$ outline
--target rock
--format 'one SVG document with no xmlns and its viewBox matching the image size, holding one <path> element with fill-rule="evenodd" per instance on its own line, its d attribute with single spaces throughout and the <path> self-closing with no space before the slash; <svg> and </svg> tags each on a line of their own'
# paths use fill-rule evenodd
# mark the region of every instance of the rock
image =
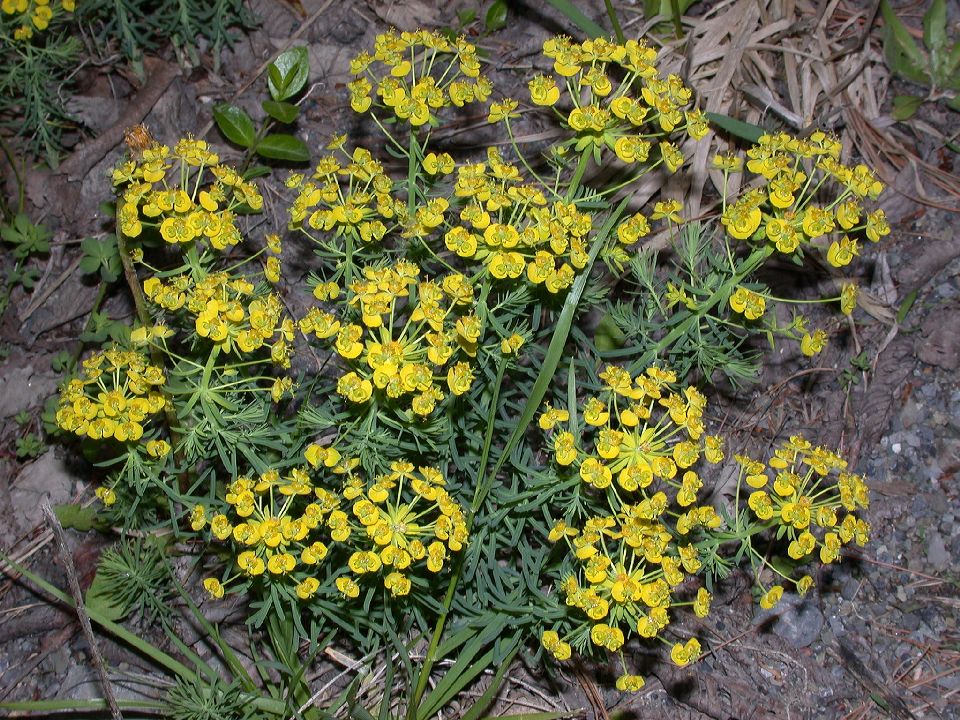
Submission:
<svg viewBox="0 0 960 720">
<path fill-rule="evenodd" d="M 13 516 L 21 525 L 20 531 L 26 531 L 44 522 L 41 507 L 41 502 L 47 502 L 52 506 L 69 503 L 72 498 L 75 478 L 67 469 L 65 464 L 57 455 L 55 450 L 51 450 L 24 468 L 15 480 L 10 490 L 10 497 L 13 508 Z"/>
<path fill-rule="evenodd" d="M 811 597 L 804 598 L 791 594 L 785 594 L 779 604 L 770 610 L 759 610 L 756 616 L 756 621 L 761 622 L 768 618 L 773 618 L 769 624 L 769 628 L 794 648 L 804 648 L 809 646 L 818 639 L 823 628 L 825 620 L 823 615 Z"/>
<path fill-rule="evenodd" d="M 938 570 L 944 570 L 949 566 L 951 558 L 941 534 L 936 530 L 928 533 L 927 562 L 934 568 Z"/>
<path fill-rule="evenodd" d="M 23 365 L 19 367 L 11 367 L 9 362 L 0 370 L 0 418 L 10 418 L 22 411 L 43 405 L 45 399 L 56 391 L 57 383 L 57 376 L 51 371 L 43 373 L 36 371 L 32 365 Z"/>
</svg>

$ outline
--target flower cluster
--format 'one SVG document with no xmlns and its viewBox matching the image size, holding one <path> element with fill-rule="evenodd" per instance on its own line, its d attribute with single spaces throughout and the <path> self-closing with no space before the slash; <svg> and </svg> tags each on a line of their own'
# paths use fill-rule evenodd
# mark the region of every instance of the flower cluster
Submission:
<svg viewBox="0 0 960 720">
<path fill-rule="evenodd" d="M 884 187 L 866 165 L 847 166 L 839 162 L 841 147 L 839 141 L 818 130 L 803 140 L 785 134 L 763 135 L 755 146 L 748 151 L 747 171 L 763 178 L 763 186 L 748 190 L 733 203 L 725 205 L 721 220 L 729 235 L 736 239 L 765 239 L 783 254 L 792 254 L 822 238 L 827 238 L 839 229 L 843 236 L 831 241 L 827 249 L 827 261 L 836 268 L 846 266 L 859 252 L 859 245 L 854 233 L 861 233 L 874 243 L 890 232 L 883 210 L 879 209 L 866 213 L 862 204 L 864 199 L 876 199 Z M 824 206 L 815 201 L 828 180 L 841 188 Z M 717 156 L 714 166 L 727 172 L 739 169 L 739 160 Z"/>
<path fill-rule="evenodd" d="M 600 511 L 577 524 L 572 517 L 559 520 L 548 533 L 550 542 L 565 541 L 576 569 L 562 580 L 561 591 L 568 606 L 577 609 L 580 620 L 566 638 L 551 630 L 543 634 L 542 643 L 558 660 L 571 655 L 571 641 L 582 649 L 589 643 L 617 654 L 623 663 L 621 647 L 631 633 L 643 638 L 655 638 L 670 623 L 670 607 L 677 604 L 675 589 L 700 569 L 703 561 L 690 533 L 699 525 L 715 528 L 722 522 L 711 505 L 697 505 L 698 492 L 704 484 L 693 467 L 703 458 L 714 464 L 724 459 L 720 438 L 704 435 L 703 416 L 706 399 L 692 387 L 675 394 L 668 387 L 677 380 L 672 372 L 654 367 L 635 377 L 622 368 L 610 365 L 599 375 L 604 384 L 602 393 L 584 399 L 577 425 L 586 429 L 581 440 L 557 426 L 570 422 L 570 410 L 548 407 L 539 420 L 540 427 L 551 432 L 555 461 L 560 468 L 575 471 L 587 489 L 600 490 Z M 670 657 L 682 666 L 699 656 L 699 645 L 693 640 L 674 647 Z M 707 615 L 711 595 L 701 587 L 692 603 L 697 615 Z M 643 680 L 627 674 L 622 686 L 639 689 Z"/>
<path fill-rule="evenodd" d="M 120 442 L 138 442 L 144 434 L 144 426 L 151 416 L 164 409 L 165 399 L 158 390 L 166 381 L 162 368 L 151 365 L 144 354 L 134 351 L 125 351 L 116 348 L 96 353 L 82 362 L 82 377 L 72 379 L 61 390 L 56 418 L 58 426 L 79 436 L 98 440 L 112 438 Z"/>
<path fill-rule="evenodd" d="M 15 29 L 13 35 L 15 40 L 28 40 L 32 38 L 35 31 L 43 31 L 47 29 L 59 9 L 67 13 L 74 12 L 76 4 L 75 0 L 60 0 L 54 3 L 49 0 L 3 0 L 0 9 L 4 15 L 15 16 L 20 25 Z"/>
<path fill-rule="evenodd" d="M 300 173 L 291 175 L 286 182 L 288 188 L 299 191 L 289 210 L 289 229 L 301 231 L 316 242 L 321 240 L 312 231 L 365 243 L 380 241 L 398 221 L 405 217 L 406 205 L 391 196 L 392 182 L 384 173 L 382 164 L 365 148 L 356 148 L 351 154 L 343 150 L 342 137 L 331 143 L 330 147 L 341 151 L 347 162 L 343 162 L 334 155 L 322 157 L 309 179 Z"/>
<path fill-rule="evenodd" d="M 374 107 L 385 111 L 392 116 L 415 127 L 436 123 L 436 111 L 451 106 L 461 107 L 470 102 L 486 100 L 492 91 L 492 84 L 480 74 L 480 62 L 475 47 L 462 37 L 452 41 L 440 33 L 431 31 L 401 32 L 391 30 L 376 37 L 373 53 L 363 52 L 351 61 L 351 71 L 356 77 L 348 84 L 352 109 L 361 114 Z"/>
<path fill-rule="evenodd" d="M 230 541 L 236 550 L 235 562 L 238 572 L 224 581 L 213 578 L 204 579 L 204 586 L 213 597 L 222 597 L 226 586 L 236 578 L 266 578 L 289 584 L 300 599 L 310 599 L 319 588 L 318 567 L 328 555 L 330 542 L 347 540 L 350 533 L 347 516 L 340 508 L 341 499 L 338 495 L 314 484 L 307 466 L 296 466 L 284 476 L 271 468 L 255 479 L 247 476 L 238 477 L 228 487 L 225 495 L 226 511 L 208 515 L 208 507 L 195 505 L 190 518 L 191 528 L 198 533 L 209 524 L 210 535 L 218 541 Z M 343 465 L 336 450 L 318 447 L 307 451 L 317 464 L 341 473 L 348 472 L 349 464 Z"/>
<path fill-rule="evenodd" d="M 336 587 L 347 597 L 357 597 L 364 577 L 382 574 L 384 587 L 394 596 L 409 595 L 412 585 L 409 574 L 419 564 L 425 565 L 428 572 L 434 574 L 441 572 L 450 552 L 459 552 L 467 542 L 468 533 L 461 507 L 447 492 L 442 472 L 432 467 L 418 467 L 403 460 L 391 463 L 391 472 L 377 477 L 368 485 L 357 478 L 349 479 L 343 493 L 344 498 L 353 501 L 352 514 L 359 525 L 353 535 L 353 546 L 364 546 L 350 555 L 348 565 L 354 576 L 343 575 L 336 579 Z"/>
<path fill-rule="evenodd" d="M 205 241 L 218 250 L 236 245 L 242 237 L 235 223 L 237 209 L 241 207 L 256 211 L 262 209 L 263 199 L 255 185 L 243 179 L 233 168 L 219 164 L 219 158 L 203 140 L 181 139 L 171 154 L 170 147 L 151 141 L 136 157 L 125 162 L 113 171 L 113 184 L 125 187 L 118 207 L 118 223 L 121 231 L 130 238 L 141 236 L 144 227 L 157 228 L 162 238 L 169 244 L 186 244 L 195 241 Z M 204 169 L 209 169 L 215 179 L 209 185 L 201 186 Z M 167 175 L 173 167 L 175 182 L 167 184 Z"/>
<path fill-rule="evenodd" d="M 542 285 L 553 294 L 569 287 L 588 261 L 586 239 L 593 228 L 592 215 L 578 209 L 576 205 L 559 200 L 549 204 L 540 188 L 523 183 L 518 167 L 504 161 L 496 148 L 489 148 L 486 162 L 458 166 L 454 195 L 465 203 L 459 215 L 460 224 L 451 224 L 443 236 L 446 248 L 460 257 L 482 261 L 488 274 L 497 280 L 525 278 L 535 285 Z"/>
<path fill-rule="evenodd" d="M 144 294 L 152 303 L 170 312 L 185 310 L 191 318 L 197 336 L 208 339 L 224 353 L 249 354 L 269 344 L 273 363 L 285 368 L 290 366 L 289 358 L 295 327 L 292 320 L 284 315 L 281 300 L 274 294 L 257 294 L 253 283 L 241 277 L 233 277 L 225 272 L 212 272 L 195 281 L 189 274 L 174 276 L 165 282 L 154 276 L 146 279 L 143 284 Z"/>
<path fill-rule="evenodd" d="M 735 456 L 740 468 L 739 482 L 744 483 L 751 489 L 747 504 L 753 515 L 763 524 L 789 540 L 788 554 L 793 560 L 804 561 L 819 549 L 818 557 L 822 563 L 829 564 L 838 560 L 842 546 L 852 541 L 861 546 L 867 542 L 870 528 L 867 522 L 856 516 L 855 511 L 869 506 L 868 488 L 862 477 L 846 471 L 847 462 L 829 449 L 814 446 L 802 436 L 793 436 L 777 448 L 766 463 L 741 455 Z M 782 593 L 782 587 L 776 586 L 764 593 L 760 603 L 771 608 Z M 812 578 L 806 576 L 794 582 L 800 592 L 806 592 L 813 584 Z"/>
<path fill-rule="evenodd" d="M 669 172 L 675 172 L 685 161 L 679 145 L 681 131 L 694 140 L 702 139 L 708 132 L 708 123 L 702 111 L 687 109 L 693 95 L 676 74 L 663 78 L 656 67 L 657 52 L 642 41 L 628 40 L 623 45 L 600 37 L 575 44 L 569 37 L 559 36 L 547 40 L 543 47 L 544 55 L 554 60 L 554 75 L 539 75 L 529 82 L 530 99 L 535 105 L 553 107 L 573 136 L 569 142 L 579 151 L 592 149 L 598 158 L 603 150 L 612 151 L 624 163 L 647 163 L 653 150 Z M 562 101 L 564 88 L 570 108 Z"/>
<path fill-rule="evenodd" d="M 381 268 L 365 267 L 360 278 L 348 287 L 347 303 L 355 309 L 359 322 L 342 322 L 333 314 L 314 307 L 299 323 L 301 331 L 332 342 L 334 351 L 352 368 L 339 378 L 337 391 L 352 403 L 364 404 L 376 395 L 379 403 L 408 398 L 414 416 L 427 417 L 445 397 L 441 383 L 454 395 L 462 395 L 470 389 L 475 376 L 471 364 L 465 360 L 454 362 L 455 352 L 474 358 L 483 332 L 483 324 L 478 316 L 468 311 L 473 305 L 473 288 L 462 274 L 449 274 L 440 281 L 418 278 L 421 270 L 415 263 L 401 261 L 391 266 Z"/>
<path fill-rule="evenodd" d="M 227 487 L 224 512 L 213 513 L 204 505 L 195 506 L 189 519 L 195 533 L 208 527 L 212 538 L 234 545 L 236 573 L 224 580 L 206 578 L 203 584 L 212 597 L 221 598 L 231 582 L 245 578 L 279 582 L 301 600 L 311 599 L 321 587 L 324 578 L 336 576 L 332 584 L 343 597 L 356 598 L 366 577 L 382 576 L 384 586 L 394 597 L 409 595 L 412 585 L 411 574 L 422 564 L 432 575 L 441 572 L 451 552 L 460 552 L 468 540 L 462 508 L 447 492 L 443 475 L 433 467 L 415 467 L 404 461 L 393 462 L 390 474 L 378 476 L 369 484 L 354 472 L 358 461 L 344 458 L 335 448 L 312 444 L 305 450 L 306 465 L 294 467 L 285 476 L 271 468 L 256 479 L 242 475 Z M 344 480 L 340 494 L 313 483 L 311 471 L 322 471 Z M 334 567 L 321 574 L 321 564 L 332 555 L 343 561 L 350 572 Z M 344 500 L 353 503 L 347 511 Z"/>
</svg>

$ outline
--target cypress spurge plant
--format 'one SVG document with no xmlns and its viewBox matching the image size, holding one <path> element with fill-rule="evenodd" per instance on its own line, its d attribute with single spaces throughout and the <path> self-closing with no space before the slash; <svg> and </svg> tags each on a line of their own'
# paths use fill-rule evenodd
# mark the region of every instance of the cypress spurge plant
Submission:
<svg viewBox="0 0 960 720">
<path fill-rule="evenodd" d="M 867 167 L 842 165 L 836 140 L 818 132 L 803 140 L 769 134 L 747 152 L 745 190 L 699 227 L 687 224 L 681 202 L 664 198 L 628 213 L 632 181 L 647 174 L 683 172 L 689 145 L 709 141 L 709 127 L 680 78 L 660 75 L 655 50 L 638 41 L 549 39 L 543 48 L 553 72 L 530 78 L 525 99 L 497 98 L 471 43 L 433 33 L 389 31 L 351 63 L 350 105 L 384 135 L 380 149 L 356 147 L 344 135 L 330 139 L 312 171 L 289 175 L 289 235 L 249 236 L 243 218 L 261 209 L 261 192 L 202 141 L 186 138 L 170 147 L 150 140 L 117 169 L 118 247 L 139 314 L 126 345 L 93 352 L 63 389 L 61 426 L 96 446 L 109 478 L 98 492 L 114 524 L 170 533 L 197 559 L 183 601 L 202 588 L 212 600 L 242 594 L 276 672 L 255 683 L 236 669 L 245 693 L 261 692 L 290 713 L 320 714 L 348 703 L 362 717 L 432 718 L 488 669 L 494 680 L 462 716 L 479 718 L 493 702 L 510 662 L 523 648 L 564 661 L 573 651 L 617 661 L 620 690 L 637 690 L 643 683 L 623 649 L 640 642 L 664 644 L 664 660 L 687 666 L 703 651 L 701 641 L 678 629 L 685 608 L 705 616 L 715 585 L 737 564 L 751 568 L 762 605 L 771 607 L 785 587 L 810 590 L 804 564 L 836 562 L 842 544 L 866 542 L 866 486 L 834 453 L 796 436 L 763 461 L 742 457 L 708 429 L 705 410 L 715 369 L 748 380 L 752 337 L 791 338 L 809 355 L 827 340 L 796 316 L 785 328 L 769 308 L 798 299 L 774 297 L 755 275 L 777 253 L 802 263 L 812 253 L 841 268 L 858 255 L 860 236 L 876 241 L 889 230 L 881 212 L 866 206 L 881 188 Z M 313 697 L 300 649 L 330 642 L 384 666 L 383 695 L 361 701 L 362 672 L 336 701 Z M 461 108 L 480 103 L 508 143 L 465 159 L 435 146 L 432 130 Z M 565 136 L 540 157 L 526 157 L 513 140 L 520 111 L 546 112 Z M 234 690 L 188 680 L 171 693 L 184 717 L 236 706 Z M 285 278 L 280 254 L 290 241 L 311 243 L 317 256 L 305 289 Z M 718 506 L 707 500 L 716 466 L 733 453 L 741 469 L 735 502 Z M 617 336 L 601 358 L 585 319 L 606 312 Z M 668 267 L 641 250 L 645 237 L 663 231 L 678 250 Z M 314 302 L 299 318 L 289 314 L 276 287 L 312 293 Z M 853 312 L 856 292 L 849 284 L 824 300 Z M 745 171 L 741 158 L 721 155 L 715 162 L 726 175 Z M 613 185 L 594 180 L 599 164 L 620 169 Z M 691 386 L 694 368 L 705 388 Z"/>
</svg>

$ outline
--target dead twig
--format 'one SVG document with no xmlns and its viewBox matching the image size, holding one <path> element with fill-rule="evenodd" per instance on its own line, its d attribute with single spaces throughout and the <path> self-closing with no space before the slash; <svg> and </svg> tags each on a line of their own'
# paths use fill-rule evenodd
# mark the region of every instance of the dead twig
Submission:
<svg viewBox="0 0 960 720">
<path fill-rule="evenodd" d="M 106 669 L 105 663 L 87 613 L 75 567 L 66 544 L 63 528 L 48 503 L 44 502 L 41 509 L 53 533 L 56 543 L 59 556 L 64 567 L 75 605 L 75 609 L 85 637 L 89 645 L 94 667 L 100 679 L 103 689 L 105 701 L 114 720 L 122 720 L 123 717 L 114 695 Z"/>
</svg>

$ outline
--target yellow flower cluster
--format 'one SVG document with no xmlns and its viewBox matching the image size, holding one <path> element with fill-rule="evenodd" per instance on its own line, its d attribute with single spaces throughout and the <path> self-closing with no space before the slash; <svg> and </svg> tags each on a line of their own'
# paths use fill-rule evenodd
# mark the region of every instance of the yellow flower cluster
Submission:
<svg viewBox="0 0 960 720">
<path fill-rule="evenodd" d="M 419 564 L 425 565 L 428 573 L 440 573 L 451 552 L 459 552 L 467 542 L 468 534 L 461 506 L 446 492 L 443 474 L 434 467 L 418 467 L 402 460 L 391 463 L 391 473 L 376 477 L 369 486 L 357 477 L 348 480 L 343 493 L 344 498 L 353 501 L 352 513 L 359 525 L 352 537 L 356 547 L 364 542 L 364 547 L 353 552 L 346 563 L 355 576 L 343 575 L 336 579 L 336 587 L 345 597 L 356 597 L 360 591 L 360 583 L 366 575 L 382 574 L 384 587 L 394 596 L 409 595 L 412 585 L 409 574 Z"/>
<path fill-rule="evenodd" d="M 203 140 L 181 139 L 171 153 L 169 146 L 154 143 L 142 150 L 139 157 L 128 160 L 113 171 L 114 186 L 125 186 L 118 208 L 118 221 L 121 232 L 131 238 L 140 236 L 145 226 L 157 228 L 162 238 L 170 244 L 184 244 L 204 240 L 219 251 L 234 246 L 242 239 L 235 222 L 237 208 L 242 206 L 258 212 L 262 208 L 263 199 L 255 185 L 244 180 L 233 168 L 219 164 L 219 158 Z M 208 185 L 200 186 L 205 169 L 209 169 L 215 179 Z M 172 185 L 167 182 L 168 172 L 175 167 L 173 177 L 177 179 Z"/>
<path fill-rule="evenodd" d="M 602 149 L 611 150 L 625 163 L 647 163 L 653 150 L 670 173 L 676 171 L 685 161 L 679 146 L 681 137 L 670 134 L 681 131 L 694 140 L 702 139 L 708 132 L 708 122 L 702 111 L 686 109 L 693 95 L 677 75 L 662 78 L 656 67 L 657 52 L 642 41 L 630 40 L 623 44 L 600 38 L 575 43 L 569 37 L 559 36 L 547 40 L 543 47 L 544 55 L 554 60 L 554 75 L 539 75 L 529 82 L 530 99 L 536 105 L 554 107 L 565 125 L 576 134 L 571 143 L 577 151 L 593 148 L 598 155 Z M 569 111 L 561 100 L 564 88 L 570 105 Z"/>
<path fill-rule="evenodd" d="M 721 522 L 712 506 L 697 506 L 697 494 L 703 483 L 692 467 L 703 458 L 714 464 L 724 459 L 720 438 L 704 435 L 703 418 L 706 399 L 692 387 L 675 394 L 667 386 L 677 381 L 672 372 L 654 367 L 635 377 L 621 367 L 611 365 L 599 374 L 605 386 L 600 395 L 587 397 L 582 406 L 581 440 L 557 426 L 570 422 L 570 411 L 548 406 L 539 419 L 540 428 L 553 433 L 552 443 L 556 462 L 562 468 L 576 469 L 582 483 L 601 491 L 611 512 L 588 517 L 579 527 L 560 519 L 547 535 L 550 542 L 565 541 L 578 570 L 564 579 L 561 588 L 566 603 L 587 617 L 565 640 L 552 630 L 542 636 L 543 645 L 559 660 L 571 656 L 569 638 L 583 638 L 587 632 L 593 645 L 618 654 L 630 633 L 654 639 L 670 622 L 669 609 L 675 603 L 674 590 L 702 567 L 699 551 L 691 539 L 682 539 L 697 525 L 717 528 Z M 709 610 L 710 594 L 702 587 L 691 605 L 702 618 Z M 684 665 L 699 654 L 691 644 L 672 654 L 676 663 Z M 622 686 L 639 689 L 643 680 L 627 674 Z"/>
<path fill-rule="evenodd" d="M 2 0 L 0 7 L 4 15 L 17 15 L 20 26 L 14 30 L 14 40 L 30 40 L 33 36 L 34 30 L 43 31 L 47 28 L 59 9 L 67 13 L 72 13 L 75 9 L 75 0 L 62 0 L 58 3 L 51 3 L 51 0 Z"/>
<path fill-rule="evenodd" d="M 237 573 L 223 581 L 213 578 L 204 579 L 204 586 L 213 597 L 222 597 L 227 586 L 237 578 L 263 578 L 284 583 L 303 601 L 312 598 L 321 587 L 319 567 L 330 555 L 344 561 L 349 573 L 333 567 L 325 576 L 337 576 L 333 584 L 343 597 L 357 598 L 365 576 L 382 575 L 384 587 L 394 596 L 406 596 L 412 589 L 411 572 L 421 563 L 431 574 L 441 572 L 451 552 L 459 552 L 466 544 L 468 535 L 462 509 L 446 490 L 443 475 L 433 467 L 415 467 L 404 461 L 393 462 L 390 474 L 379 476 L 368 484 L 354 472 L 359 461 L 345 458 L 334 448 L 312 444 L 305 450 L 306 465 L 292 468 L 285 476 L 271 469 L 254 479 L 243 475 L 230 484 L 225 495 L 226 511 L 210 515 L 208 508 L 197 504 L 190 515 L 190 525 L 197 533 L 208 526 L 212 538 L 233 543 Z M 319 470 L 344 478 L 342 494 L 333 493 L 314 483 L 309 472 Z M 353 503 L 348 512 L 341 507 L 343 500 Z"/>
<path fill-rule="evenodd" d="M 351 61 L 351 72 L 356 76 L 347 86 L 351 96 L 351 107 L 358 113 L 367 112 L 372 107 L 386 109 L 390 115 L 415 127 L 436 122 L 436 111 L 451 106 L 461 107 L 470 102 L 486 100 L 492 91 L 492 84 L 480 74 L 480 63 L 475 46 L 462 37 L 452 41 L 437 32 L 421 30 L 413 32 L 391 30 L 376 37 L 373 53 L 363 52 Z"/>
<path fill-rule="evenodd" d="M 336 237 L 347 235 L 365 243 L 380 241 L 397 222 L 405 217 L 406 205 L 391 196 L 392 180 L 384 174 L 382 164 L 373 158 L 369 150 L 357 147 L 351 154 L 343 151 L 341 142 L 333 142 L 332 146 L 342 151 L 346 158 L 345 164 L 332 154 L 322 158 L 309 178 L 301 174 L 290 175 L 286 186 L 299 191 L 289 210 L 289 229 L 301 231 L 313 240 L 319 241 L 310 231 L 329 233 Z"/>
<path fill-rule="evenodd" d="M 788 555 L 795 560 L 805 560 L 818 548 L 821 563 L 828 564 L 839 560 L 841 547 L 852 541 L 861 546 L 867 542 L 870 528 L 867 522 L 855 515 L 856 510 L 867 507 L 869 502 L 868 489 L 862 477 L 846 471 L 847 463 L 835 453 L 822 447 L 815 447 L 800 435 L 792 437 L 776 449 L 766 464 L 742 455 L 735 456 L 740 468 L 740 481 L 753 490 L 748 499 L 748 506 L 757 519 L 773 528 L 789 540 Z M 773 595 L 765 595 L 764 602 L 768 605 L 775 602 Z M 810 587 L 812 580 L 804 579 L 804 591 Z"/>
<path fill-rule="evenodd" d="M 190 518 L 191 528 L 198 533 L 208 525 L 211 536 L 220 541 L 230 541 L 237 551 L 235 559 L 238 572 L 224 582 L 211 577 L 204 580 L 204 586 L 213 597 L 222 597 L 226 586 L 238 577 L 257 578 L 261 576 L 291 584 L 296 595 L 303 600 L 311 598 L 320 587 L 317 570 L 330 551 L 330 542 L 344 542 L 351 534 L 347 515 L 340 507 L 341 500 L 338 495 L 314 484 L 308 466 L 296 466 L 283 476 L 276 470 L 268 470 L 255 479 L 247 476 L 238 477 L 228 487 L 225 496 L 227 511 L 211 514 L 204 505 L 195 505 Z M 322 467 L 336 474 L 349 474 L 353 463 L 344 461 L 335 449 L 312 446 L 306 451 L 314 467 Z"/>
<path fill-rule="evenodd" d="M 874 243 L 890 232 L 883 209 L 865 213 L 862 203 L 864 199 L 876 199 L 884 187 L 866 165 L 846 166 L 839 162 L 841 146 L 838 140 L 818 130 L 805 139 L 798 139 L 786 134 L 764 135 L 748 153 L 747 170 L 763 178 L 763 186 L 747 191 L 733 203 L 725 206 L 721 220 L 729 235 L 737 239 L 765 238 L 780 252 L 790 254 L 839 230 L 843 236 L 831 241 L 827 249 L 827 261 L 836 268 L 846 266 L 860 251 L 854 233 L 861 233 Z M 839 186 L 839 190 L 826 205 L 817 204 L 817 197 L 828 181 Z M 713 166 L 728 172 L 732 166 L 728 158 L 717 157 Z"/>
<path fill-rule="evenodd" d="M 738 286 L 730 296 L 729 301 L 730 307 L 736 312 L 743 315 L 747 320 L 755 320 L 761 318 L 765 312 L 766 302 L 764 296 L 760 294 L 742 286 Z"/>
<path fill-rule="evenodd" d="M 248 354 L 270 344 L 272 362 L 284 368 L 288 367 L 295 326 L 289 317 L 284 317 L 282 303 L 275 294 L 257 295 L 253 284 L 244 278 L 231 277 L 227 272 L 214 272 L 196 281 L 186 274 L 173 277 L 165 282 L 154 276 L 146 279 L 143 284 L 144 294 L 155 305 L 172 312 L 184 309 L 193 316 L 196 335 L 210 340 L 224 353 Z"/>
<path fill-rule="evenodd" d="M 100 439 L 113 438 L 120 442 L 136 442 L 144 435 L 144 426 L 151 416 L 163 410 L 166 399 L 156 390 L 166 382 L 162 368 L 150 365 L 146 356 L 139 352 L 111 349 L 94 354 L 82 362 L 82 376 L 71 380 L 61 390 L 56 418 L 58 426 L 79 436 Z"/>
<path fill-rule="evenodd" d="M 553 294 L 569 287 L 589 260 L 586 239 L 592 229 L 592 215 L 579 210 L 575 204 L 558 201 L 549 204 L 539 188 L 523 183 L 518 167 L 504 161 L 496 148 L 489 148 L 486 162 L 458 166 L 454 194 L 466 203 L 459 215 L 460 221 L 445 232 L 444 241 L 446 248 L 460 257 L 482 261 L 487 272 L 495 279 L 516 279 L 522 276 L 535 285 L 542 285 Z"/>
<path fill-rule="evenodd" d="M 334 314 L 313 307 L 298 325 L 302 332 L 333 341 L 333 349 L 352 368 L 338 379 L 338 392 L 352 403 L 367 403 L 375 393 L 391 401 L 409 397 L 411 411 L 418 417 L 427 417 L 445 397 L 441 382 L 452 395 L 462 395 L 469 390 L 475 377 L 469 361 L 453 362 L 455 352 L 474 358 L 484 330 L 480 317 L 469 311 L 474 303 L 473 288 L 462 274 L 449 274 L 439 282 L 429 279 L 419 279 L 420 269 L 415 263 L 401 261 L 385 268 L 364 267 L 361 277 L 348 287 L 348 303 L 359 313 L 359 322 L 342 323 Z"/>
</svg>

